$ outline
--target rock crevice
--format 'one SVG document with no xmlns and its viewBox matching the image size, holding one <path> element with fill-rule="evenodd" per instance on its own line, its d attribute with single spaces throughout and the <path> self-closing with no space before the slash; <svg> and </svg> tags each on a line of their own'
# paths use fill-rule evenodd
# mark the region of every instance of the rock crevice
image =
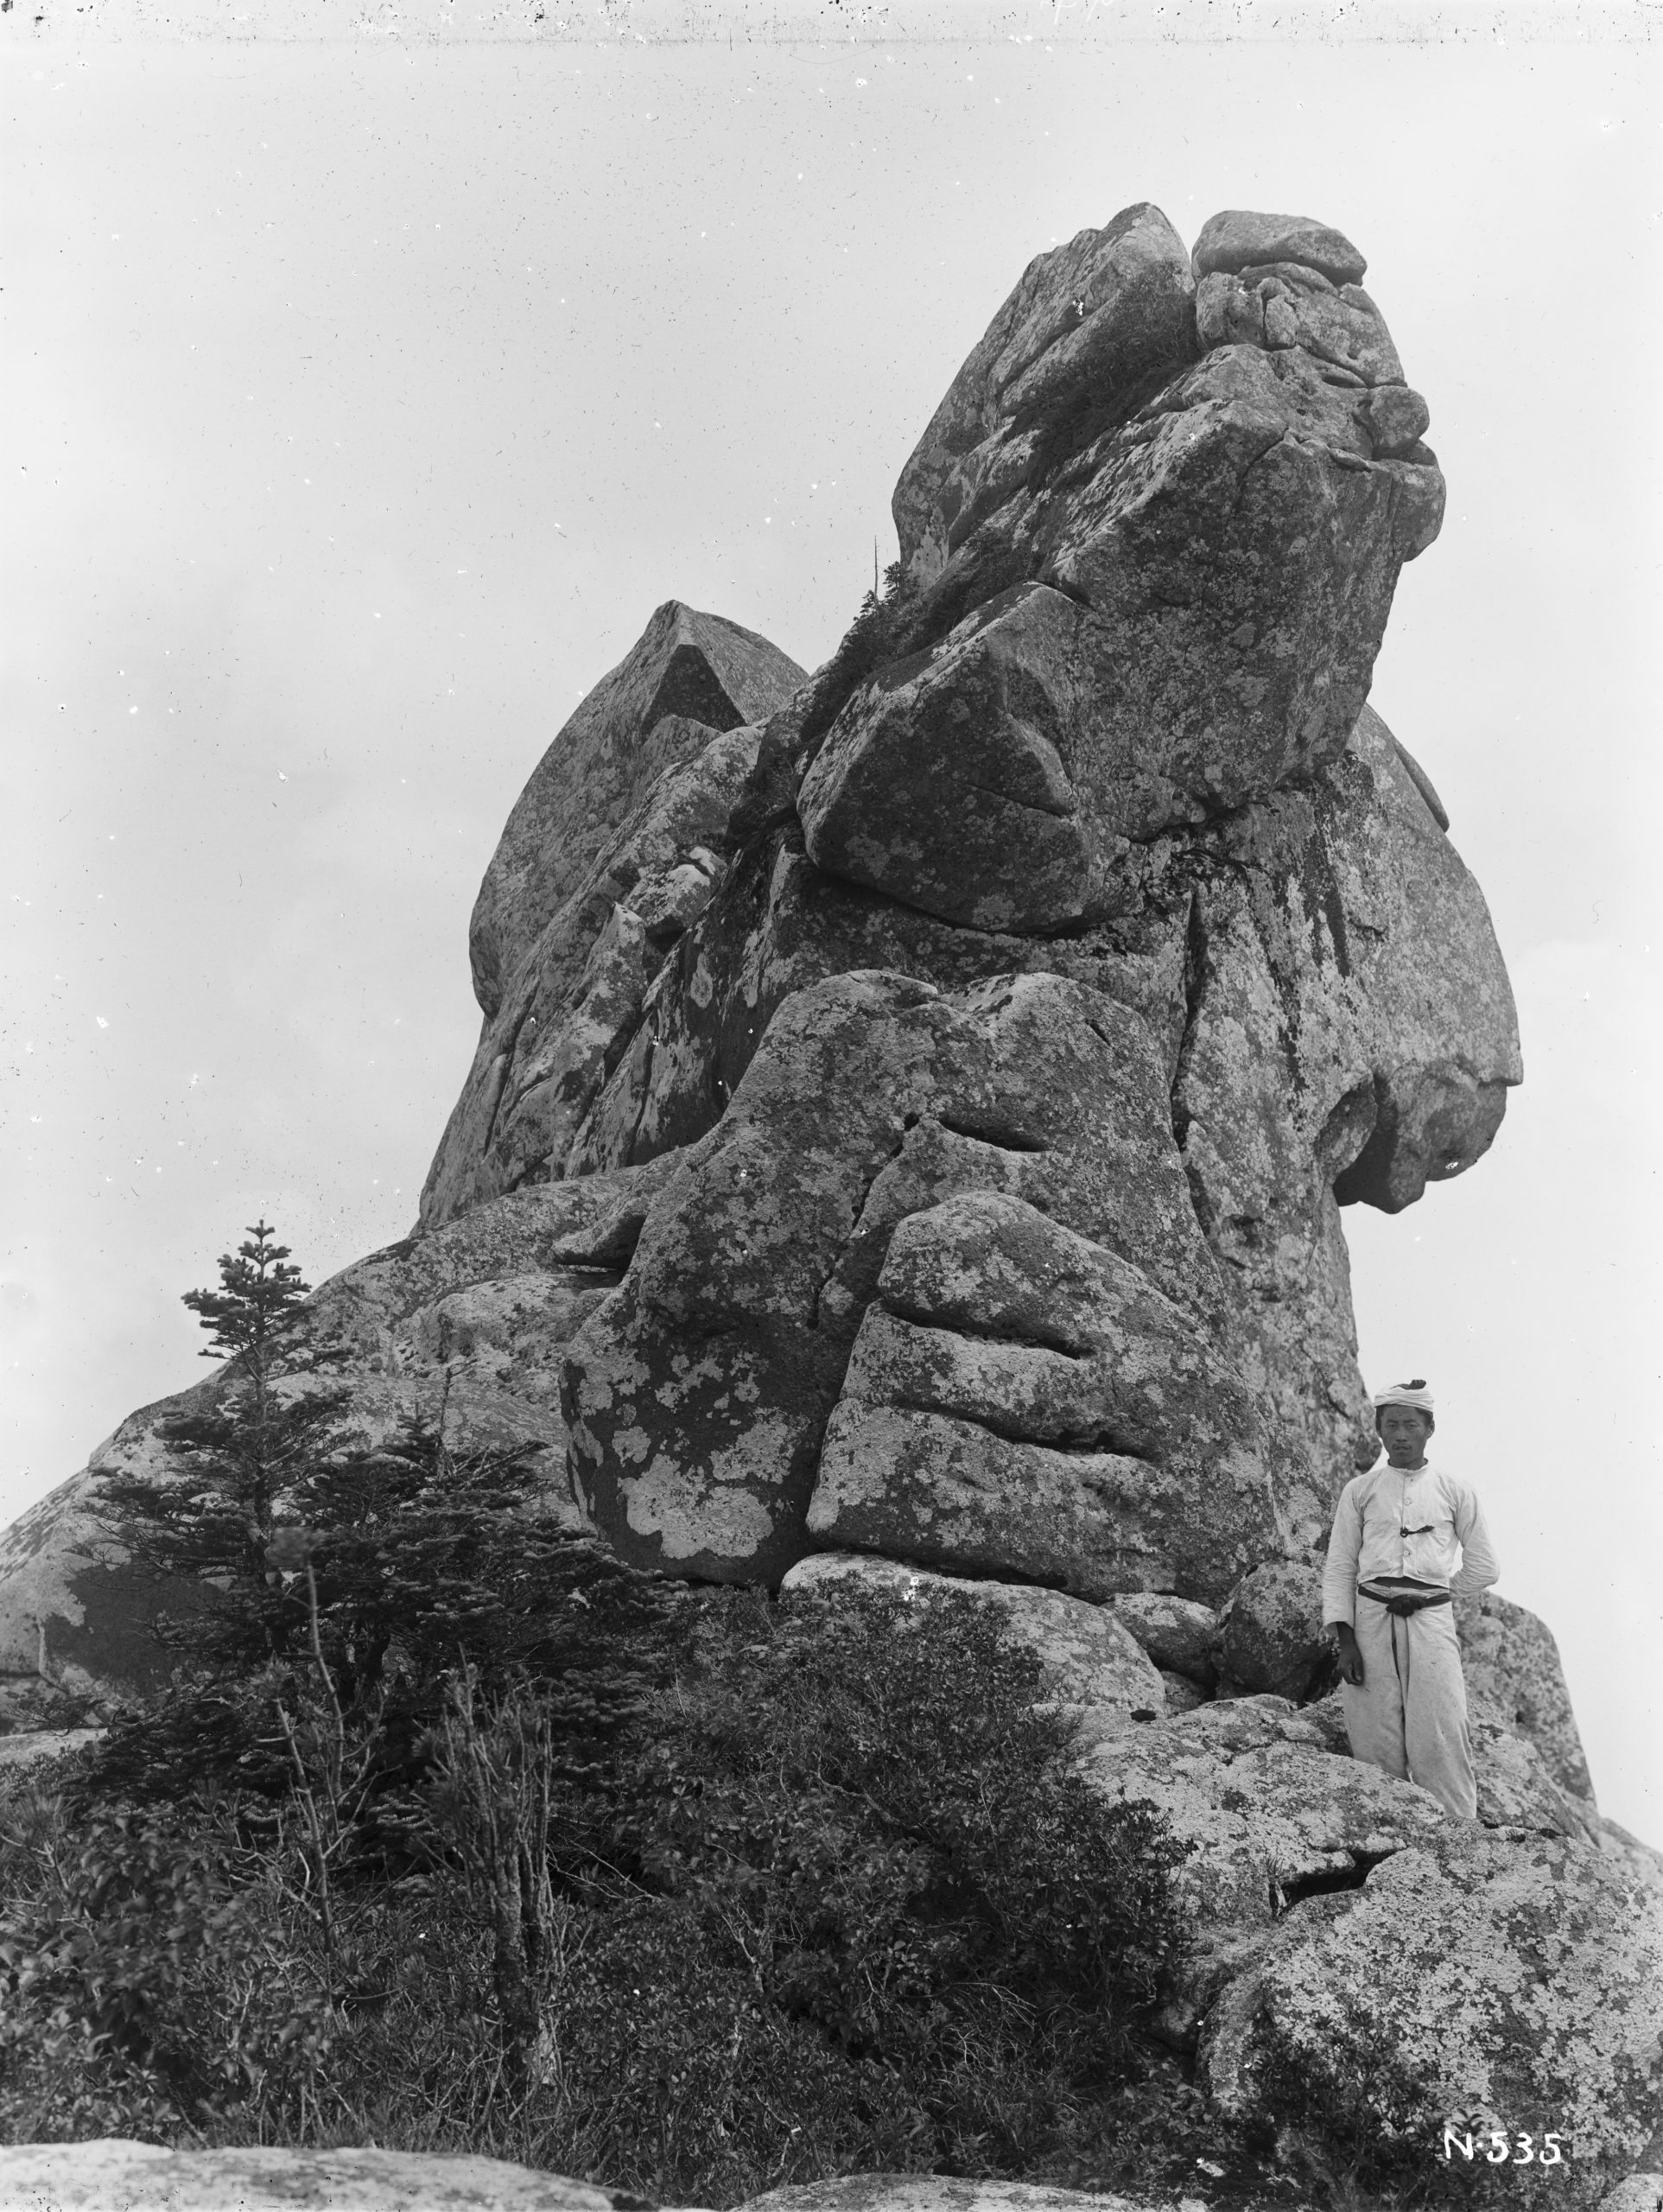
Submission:
<svg viewBox="0 0 1663 2212">
<path fill-rule="evenodd" d="M 1663 1944 L 1645 1849 L 1600 1821 L 1550 1636 L 1503 1599 L 1461 1610 L 1480 1774 L 1480 1825 L 1453 1822 L 1428 1794 L 1349 1760 L 1319 1612 L 1317 1557 L 1341 1485 L 1378 1451 L 1357 1363 L 1342 1208 L 1400 1210 L 1483 1157 L 1521 1071 L 1512 995 L 1488 917 L 1430 777 L 1367 702 L 1399 572 L 1436 539 L 1445 496 L 1428 424 L 1349 240 L 1309 218 L 1224 210 L 1188 251 L 1160 211 L 1141 203 L 1031 262 L 946 391 L 896 486 L 898 573 L 813 678 L 753 632 L 670 601 L 556 736 L 512 811 L 476 903 L 469 944 L 485 1027 L 407 1241 L 323 1286 L 301 1331 L 301 1364 L 350 1386 L 371 1433 L 441 1390 L 468 1442 L 537 1442 L 555 1510 L 640 1565 L 698 1580 L 971 1593 L 1041 1656 L 1050 1697 L 1081 1719 L 1081 1774 L 1108 1801 L 1152 1804 L 1190 1850 L 1177 1878 L 1193 1939 L 1165 1992 L 1160 2031 L 1197 2059 L 1217 2110 L 1280 2115 L 1378 2075 L 1406 2131 L 1445 2101 L 1507 2097 L 1521 2121 L 1559 2101 L 1581 2133 L 1566 2199 L 1585 2203 L 1655 2087 Z M 97 1515 L 98 1469 L 169 1466 L 160 1408 L 131 1417 L 82 1477 L 0 1540 L 0 1656 L 19 1713 L 38 1669 L 133 1686 L 144 1624 Z"/>
</svg>

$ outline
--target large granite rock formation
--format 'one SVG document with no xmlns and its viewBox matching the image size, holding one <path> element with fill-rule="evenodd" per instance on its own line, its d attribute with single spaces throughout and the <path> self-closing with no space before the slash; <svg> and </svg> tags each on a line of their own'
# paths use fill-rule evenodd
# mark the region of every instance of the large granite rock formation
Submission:
<svg viewBox="0 0 1663 2212">
<path fill-rule="evenodd" d="M 812 679 L 752 633 L 670 602 L 556 737 L 515 809 L 474 910 L 471 953 L 485 1027 L 408 1240 L 325 1284 L 295 1329 L 282 1389 L 351 1387 L 354 1422 L 372 1438 L 441 1395 L 457 1441 L 537 1443 L 550 1504 L 644 1566 L 695 1579 L 977 1594 L 1048 1670 L 1048 1696 L 1080 1714 L 1082 1772 L 1106 1797 L 1152 1802 L 1192 1851 L 1183 1876 L 1194 1940 L 1167 1993 L 1161 2031 L 1195 2057 L 1219 2109 L 1298 2116 L 1378 2073 L 1403 2130 L 1454 2100 L 1565 2116 L 1577 2139 L 1560 2194 L 1586 2204 L 1641 2157 L 1659 2088 L 1663 1891 L 1656 1855 L 1600 1820 L 1550 1635 L 1494 1593 L 1461 1611 L 1481 1772 L 1478 1826 L 1349 1758 L 1321 1634 L 1315 1563 L 1339 1486 L 1378 1450 L 1356 1363 L 1342 1209 L 1361 1202 L 1393 1213 L 1482 1156 L 1521 1070 L 1506 969 L 1431 781 L 1365 702 L 1399 570 L 1436 537 L 1444 495 L 1426 423 L 1349 240 L 1306 219 L 1225 212 L 1190 252 L 1146 205 L 1034 261 L 949 387 L 897 486 L 899 579 Z M 82 1475 L 0 1538 L 0 1665 L 16 1718 L 60 1687 L 110 1695 L 155 1674 L 141 1586 L 98 1516 L 98 1476 L 114 1467 L 168 1473 L 168 1420 L 222 1379 L 131 1417 Z"/>
<path fill-rule="evenodd" d="M 1443 484 L 1378 311 L 1298 225 L 1276 231 L 1278 262 L 1201 277 L 1159 213 L 1141 207 L 1033 264 L 958 377 L 903 474 L 895 505 L 904 566 L 885 657 L 840 697 L 823 678 L 769 721 L 733 870 L 653 979 L 639 1025 L 566 1157 L 566 1171 L 626 1165 L 689 1146 L 629 1284 L 584 1330 L 568 1357 L 568 1408 L 587 1503 L 632 1555 L 707 1574 L 773 1575 L 815 1540 L 1057 1578 L 1099 1510 L 1117 1529 L 1153 1520 L 1092 1584 L 1220 1599 L 1242 1562 L 1172 1548 L 1168 1524 L 1209 1445 L 1127 1425 L 1126 1360 L 1111 1346 L 1062 1395 L 1038 1388 L 1045 1357 L 981 1260 L 962 1257 L 957 1307 L 928 1324 L 976 1342 L 927 1389 L 896 1363 L 924 1349 L 878 1277 L 894 1224 L 968 1190 L 1002 1189 L 1100 1248 L 1120 1300 L 1157 1291 L 1193 1325 L 1206 1376 L 1185 1385 L 1185 1418 L 1251 1401 L 1224 1481 L 1241 1504 L 1242 1551 L 1299 1550 L 1320 1537 L 1339 1478 L 1376 1451 L 1356 1367 L 1339 1206 L 1360 1200 L 1393 1211 L 1482 1154 L 1520 1071 L 1511 996 L 1482 899 L 1441 827 L 1427 784 L 1363 701 L 1399 569 L 1436 532 Z M 987 990 L 1030 994 L 1021 1065 L 967 1117 L 936 1033 Z M 747 1459 L 686 1416 L 689 1390 L 720 1400 L 733 1351 L 681 1373 L 701 1311 L 717 1342 L 746 1340 Z M 1134 1135 L 1109 1211 L 1073 1188 L 1089 1149 Z M 1203 301 L 1252 277 L 1263 313 L 1209 320 Z M 782 1300 L 794 1300 L 790 1352 L 752 1370 Z M 1079 1058 L 1092 1025 L 1114 1035 L 1114 1077 Z M 929 986 L 944 997 L 897 1025 L 894 995 Z M 1019 1092 L 1059 1102 L 1065 1133 L 1044 1128 Z M 999 1510 L 1001 1493 L 1044 1501 L 1034 1515 Z M 1173 1275 L 1174 1236 L 1204 1244 Z M 1049 1522 L 1050 1552 L 1018 1541 Z"/>
</svg>

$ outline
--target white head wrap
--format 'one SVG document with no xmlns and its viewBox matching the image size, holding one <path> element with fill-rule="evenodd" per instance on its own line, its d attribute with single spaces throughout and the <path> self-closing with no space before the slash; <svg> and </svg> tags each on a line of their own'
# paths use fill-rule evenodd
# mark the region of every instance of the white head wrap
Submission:
<svg viewBox="0 0 1663 2212">
<path fill-rule="evenodd" d="M 1408 1382 L 1395 1384 L 1374 1396 L 1373 1403 L 1376 1412 L 1389 1406 L 1403 1407 L 1432 1416 L 1434 1412 L 1433 1400 L 1424 1378 L 1416 1378 Z"/>
</svg>

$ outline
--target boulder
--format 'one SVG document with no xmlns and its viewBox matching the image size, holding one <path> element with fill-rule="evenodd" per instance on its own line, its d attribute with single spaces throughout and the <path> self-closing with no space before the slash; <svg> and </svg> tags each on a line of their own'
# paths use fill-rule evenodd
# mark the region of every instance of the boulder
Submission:
<svg viewBox="0 0 1663 2212">
<path fill-rule="evenodd" d="M 626 657 L 593 688 L 551 742 L 516 803 L 481 885 L 470 924 L 470 950 L 476 996 L 488 1018 L 498 1010 L 503 992 L 555 912 L 580 886 L 604 843 L 662 771 L 701 747 L 714 734 L 763 720 L 802 683 L 803 671 L 769 641 L 729 621 L 670 601 L 660 606 Z"/>
<path fill-rule="evenodd" d="M 1430 463 L 1382 457 L 1358 404 L 1342 408 L 1311 365 L 1319 334 L 1300 324 L 1284 354 L 1232 340 L 1174 381 L 1048 489 L 1029 480 L 1011 508 L 985 521 L 935 588 L 953 615 L 915 652 L 878 671 L 841 710 L 808 770 L 798 801 L 810 858 L 824 868 L 954 921 L 987 928 L 1050 929 L 1122 907 L 1127 844 L 1222 814 L 1339 756 L 1363 702 L 1400 566 L 1436 534 L 1442 484 Z M 1334 294 L 1320 342 L 1396 373 L 1383 325 L 1372 340 L 1354 328 L 1363 310 Z M 947 586 L 972 558 L 989 573 L 1017 576 L 961 613 Z"/>
<path fill-rule="evenodd" d="M 962 1192 L 899 1223 L 854 1342 L 825 1440 L 808 1523 L 810 1533 L 953 1566 L 1012 1567 L 1092 1598 L 1146 1586 L 1210 1591 L 1224 1586 L 1245 1529 L 1263 1540 L 1273 1521 L 1254 1410 L 1234 1374 L 1196 1332 L 1193 1320 L 1126 1261 L 1008 1192 Z"/>
<path fill-rule="evenodd" d="M 1045 928 L 1119 909 L 1126 843 L 1239 806 L 1337 757 L 1365 697 L 1400 567 L 1430 544 L 1442 519 L 1443 481 L 1421 438 L 1430 413 L 1410 391 L 1379 308 L 1355 282 L 1363 261 L 1338 233 L 1295 218 L 1228 213 L 1203 233 L 1199 294 L 1180 245 L 1159 212 L 1143 205 L 1034 262 L 962 369 L 898 484 L 893 505 L 903 561 L 918 605 L 895 660 L 854 692 L 809 766 L 800 804 L 810 855 L 821 865 L 960 922 Z M 1244 264 L 1237 255 L 1256 243 L 1270 258 Z"/>
<path fill-rule="evenodd" d="M 902 562 L 916 584 L 931 584 L 969 530 L 1019 486 L 1043 437 L 1076 414 L 1127 413 L 1148 387 L 1194 358 L 1193 282 L 1184 244 L 1161 212 L 1144 202 L 1032 261 L 957 374 L 902 472 L 892 503 Z"/>
<path fill-rule="evenodd" d="M 1331 1665 L 1332 1654 L 1322 1617 L 1322 1567 L 1311 1560 L 1280 1560 L 1257 1567 L 1231 1592 L 1221 1613 L 1218 1655 L 1222 1694 L 1265 1691 L 1300 1703 Z"/>
<path fill-rule="evenodd" d="M 1304 1901 L 1355 1893 L 1374 1867 L 1400 1852 L 1459 1827 L 1430 1794 L 1353 1760 L 1315 1707 L 1300 1712 L 1281 1698 L 1260 1695 L 1170 1710 L 1164 1726 L 1104 1726 L 1082 1752 L 1078 1771 L 1108 1800 L 1152 1806 L 1190 1854 L 1174 1876 L 1188 1941 L 1166 1975 L 1156 2031 L 1177 2048 L 1189 2050 L 1230 1992 L 1254 1972 Z"/>
<path fill-rule="evenodd" d="M 1089 635 L 1082 610 L 1061 592 L 1027 583 L 970 613 L 933 652 L 884 670 L 835 722 L 804 779 L 798 803 L 809 856 L 830 874 L 885 893 L 949 921 L 986 930 L 1029 931 L 1071 923 L 1102 899 L 1125 782 L 1105 779 L 1101 793 L 1081 781 L 1084 756 L 1082 716 L 1090 712 Z"/>
<path fill-rule="evenodd" d="M 1634 1836 L 1630 1832 L 1606 1816 L 1598 1817 L 1596 1836 L 1599 1847 L 1617 1859 L 1632 1877 L 1660 1889 L 1663 1889 L 1663 1853 Z"/>
<path fill-rule="evenodd" d="M 1183 1573 L 1216 1578 L 1218 1546 L 1187 1557 L 1162 1540 L 1182 1530 L 1185 1497 L 1181 1483 L 1122 1453 L 1060 1450 L 1003 1436 L 979 1422 L 844 1396 L 826 1427 L 817 1483 L 806 1516 L 809 1534 L 821 1541 L 865 1543 L 967 1573 L 1013 1571 L 1052 1581 L 1095 1601 Z"/>
<path fill-rule="evenodd" d="M 1153 1719 L 1167 1710 L 1161 1678 L 1140 1649 L 1108 1611 L 1051 1590 L 985 1580 L 971 1581 L 936 1574 L 883 1559 L 844 1553 L 812 1554 L 790 1569 L 781 1582 L 782 1600 L 806 1592 L 829 1593 L 849 1588 L 898 1595 L 922 1611 L 949 1592 L 995 1614 L 1008 1640 L 1030 1650 L 1041 1663 L 1048 1700 L 1076 1712 L 1082 1727 L 1094 1732 L 1109 1714 Z"/>
<path fill-rule="evenodd" d="M 748 2201 L 739 2212 L 1173 2212 L 1167 2199 L 1077 2190 L 1050 2184 L 1028 2184 L 996 2178 L 964 2179 L 936 2175 L 864 2173 L 782 2187 Z"/>
<path fill-rule="evenodd" d="M 1663 2171 L 1632 2174 L 1599 2200 L 1600 2212 L 1663 2212 Z"/>
<path fill-rule="evenodd" d="M 1216 270 L 1235 271 L 1285 261 L 1320 272 L 1334 284 L 1359 283 L 1368 267 L 1363 257 L 1344 235 L 1334 228 L 1307 218 L 1228 209 L 1209 218 L 1198 235 L 1190 257 L 1197 280 Z"/>
<path fill-rule="evenodd" d="M 278 2208 L 317 2207 L 330 2212 L 624 2212 L 638 2200 L 579 2181 L 488 2158 L 352 2148 L 329 2150 L 254 2147 L 181 2152 L 120 2138 L 0 2147 L 0 2204 L 67 2212 L 278 2212 Z"/>
<path fill-rule="evenodd" d="M 1501 1834 L 1454 1822 L 1375 1865 L 1356 1891 L 1315 1898 L 1290 1914 L 1254 1968 L 1232 1982 L 1206 2020 L 1200 2057 L 1215 2104 L 1228 2115 L 1301 2126 L 1320 2113 L 1324 2125 L 1422 2158 L 1451 2113 L 1481 2112 L 1513 2132 L 1560 2133 L 1565 2157 L 1553 2195 L 1568 2204 L 1593 2205 L 1623 2174 L 1656 2126 L 1663 2084 L 1663 1900 L 1597 1853 L 1568 1839 Z"/>
<path fill-rule="evenodd" d="M 1157 1669 L 1165 1689 L 1167 1712 L 1174 1715 L 1189 1711 L 1207 1701 L 1209 1693 L 1190 1676 L 1166 1669 Z"/>
<path fill-rule="evenodd" d="M 1206 1703 L 1152 1727 L 1129 1725 L 1093 1744 L 1082 1756 L 1078 1771 L 1108 1800 L 1152 1804 L 1194 1853 L 1176 1877 L 1193 1944 L 1206 1953 L 1266 1929 L 1301 1896 L 1357 1885 L 1377 1860 L 1445 1828 L 1450 1817 L 1430 1794 L 1328 1749 L 1322 1732 L 1285 1700 L 1264 1696 Z"/>
<path fill-rule="evenodd" d="M 1219 1617 L 1212 1608 L 1169 1592 L 1143 1592 L 1116 1595 L 1110 1602 L 1115 1616 L 1132 1634 L 1159 1669 L 1189 1678 L 1204 1689 L 1210 1689 L 1216 1677 Z"/>
<path fill-rule="evenodd" d="M 1365 387 L 1398 387 L 1395 404 L 1383 411 L 1359 408 L 1360 417 L 1368 423 L 1374 451 L 1412 448 L 1431 421 L 1425 401 L 1405 389 L 1401 363 L 1378 309 L 1368 294 L 1354 283 L 1337 287 L 1317 270 L 1283 260 L 1268 266 L 1252 266 L 1240 274 L 1216 272 L 1203 278 L 1196 295 L 1196 331 L 1203 348 L 1245 343 L 1271 353 L 1296 349 Z"/>
<path fill-rule="evenodd" d="M 1545 1624 L 1529 1611 L 1491 1591 L 1455 1602 L 1456 1620 L 1469 1696 L 1476 1708 L 1489 1711 L 1506 1728 L 1533 1743 L 1558 1784 L 1593 1808 L 1594 1791 L 1553 1637 Z"/>
<path fill-rule="evenodd" d="M 1613 1842 L 1588 1802 L 1559 1787 L 1535 1745 L 1502 1724 L 1491 1709 L 1480 1706 L 1469 1711 L 1477 1798 L 1477 1821 L 1485 1827 L 1571 1836 L 1622 1857 L 1622 1846 Z M 1325 1746 L 1340 1756 L 1351 1755 L 1341 1694 L 1338 1689 L 1301 1709 L 1301 1719 L 1317 1731 Z M 1663 1873 L 1663 1861 L 1652 1870 Z"/>
<path fill-rule="evenodd" d="M 51 1765 L 101 1741 L 105 1732 L 95 1726 L 56 1730 L 21 1730 L 0 1737 L 0 1772 L 17 1773 Z"/>
<path fill-rule="evenodd" d="M 1477 1820 L 1490 1828 L 1515 1828 L 1572 1836 L 1599 1849 L 1603 1840 L 1598 1817 L 1590 1802 L 1559 1788 L 1535 1744 L 1488 1719 L 1481 1710 L 1471 1716 L 1475 1770 L 1477 1786 Z"/>
</svg>

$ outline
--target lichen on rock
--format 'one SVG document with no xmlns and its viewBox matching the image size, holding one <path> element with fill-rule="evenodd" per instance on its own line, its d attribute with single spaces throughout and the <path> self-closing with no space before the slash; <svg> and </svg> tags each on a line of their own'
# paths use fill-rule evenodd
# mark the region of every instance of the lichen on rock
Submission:
<svg viewBox="0 0 1663 2212">
<path fill-rule="evenodd" d="M 1268 2115 L 1387 2157 L 1466 2100 L 1571 2132 L 1567 2202 L 1620 2178 L 1659 2093 L 1663 1884 L 1648 1849 L 1601 1821 L 1550 1634 L 1493 1592 L 1459 1611 L 1479 1765 L 1479 1824 L 1349 1758 L 1328 1672 L 1315 1565 L 1340 1487 L 1378 1451 L 1357 1363 L 1342 1209 L 1402 1210 L 1484 1156 L 1523 1071 L 1506 967 L 1431 778 L 1367 703 L 1400 570 L 1436 539 L 1444 495 L 1428 423 L 1349 239 L 1307 217 L 1223 210 L 1188 251 L 1159 209 L 1140 203 L 1031 263 L 950 384 L 895 488 L 899 569 L 816 677 L 752 632 L 670 601 L 555 739 L 513 810 L 476 903 L 469 948 L 485 1027 L 407 1241 L 324 1284 L 306 1310 L 289 1389 L 326 1370 L 371 1436 L 441 1394 L 459 1441 L 540 1446 L 549 1509 L 641 1565 L 702 1582 L 970 1593 L 1040 1659 L 1054 1701 L 1079 1717 L 1081 1773 L 1105 1801 L 1152 1804 L 1190 1850 L 1179 1878 L 1193 1940 L 1166 1988 L 1158 2032 L 1199 2058 L 1217 2113 Z M 0 1660 L 19 1716 L 49 1687 L 144 1688 L 146 1611 L 97 1511 L 101 1471 L 168 1468 L 166 1405 L 133 1415 L 80 1477 L 0 1538 Z"/>
</svg>

